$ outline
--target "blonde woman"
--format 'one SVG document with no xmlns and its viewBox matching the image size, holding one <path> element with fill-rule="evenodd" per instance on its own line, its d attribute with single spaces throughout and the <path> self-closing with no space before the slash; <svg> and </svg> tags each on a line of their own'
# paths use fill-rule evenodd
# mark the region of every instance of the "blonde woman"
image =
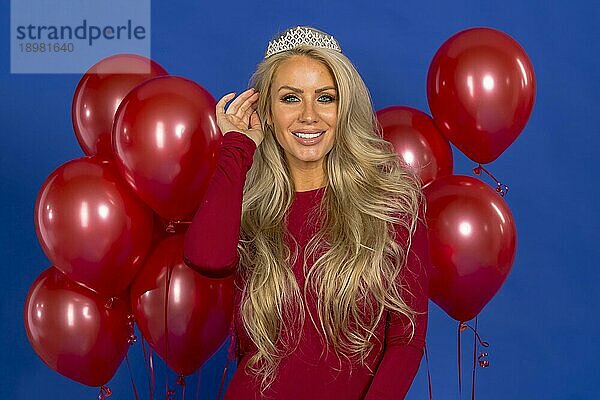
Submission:
<svg viewBox="0 0 600 400">
<path fill-rule="evenodd" d="M 217 122 L 224 135 L 218 165 L 209 188 L 186 235 L 184 254 L 188 265 L 211 277 L 235 272 L 237 285 L 234 319 L 238 367 L 228 387 L 225 399 L 402 399 L 408 391 L 421 361 L 427 322 L 427 237 L 423 222 L 423 199 L 418 177 L 403 164 L 379 133 L 369 93 L 362 79 L 332 36 L 311 27 L 294 27 L 283 32 L 270 42 L 264 58 L 251 78 L 250 88 L 235 98 L 235 92 L 222 97 L 217 105 Z"/>
</svg>

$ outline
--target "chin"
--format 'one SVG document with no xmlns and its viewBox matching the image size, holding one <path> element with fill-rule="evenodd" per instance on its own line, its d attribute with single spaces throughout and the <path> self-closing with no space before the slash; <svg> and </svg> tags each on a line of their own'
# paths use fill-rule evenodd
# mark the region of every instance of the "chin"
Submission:
<svg viewBox="0 0 600 400">
<path fill-rule="evenodd" d="M 325 160 L 325 154 L 304 154 L 297 153 L 289 155 L 288 156 L 288 161 L 309 163 L 322 164 Z M 290 158 L 294 158 L 291 161 Z"/>
</svg>

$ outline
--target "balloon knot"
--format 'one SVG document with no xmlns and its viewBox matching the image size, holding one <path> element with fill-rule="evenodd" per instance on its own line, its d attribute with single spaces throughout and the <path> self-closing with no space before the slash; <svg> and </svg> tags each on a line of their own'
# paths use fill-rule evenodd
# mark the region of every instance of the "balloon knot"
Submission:
<svg viewBox="0 0 600 400">
<path fill-rule="evenodd" d="M 182 374 L 180 374 L 177 378 L 176 383 L 181 386 L 184 387 L 186 385 L 185 376 Z"/>
<path fill-rule="evenodd" d="M 175 224 L 176 226 L 176 221 L 169 221 L 166 227 L 165 226 L 165 231 L 170 234 L 174 234 L 176 233 Z"/>
<path fill-rule="evenodd" d="M 170 234 L 174 234 L 180 231 L 180 227 L 183 226 L 189 226 L 191 223 L 191 221 L 173 220 L 170 220 L 165 228 L 165 231 Z"/>
</svg>

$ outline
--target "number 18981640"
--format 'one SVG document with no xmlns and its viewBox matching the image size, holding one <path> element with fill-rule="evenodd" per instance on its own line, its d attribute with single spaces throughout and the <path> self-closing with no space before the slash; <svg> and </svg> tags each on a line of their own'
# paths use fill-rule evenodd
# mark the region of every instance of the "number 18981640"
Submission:
<svg viewBox="0 0 600 400">
<path fill-rule="evenodd" d="M 52 53 L 69 52 L 73 52 L 75 49 L 74 43 L 68 42 L 63 43 L 53 42 L 28 42 L 24 43 L 19 43 L 21 52 L 30 53 Z"/>
</svg>

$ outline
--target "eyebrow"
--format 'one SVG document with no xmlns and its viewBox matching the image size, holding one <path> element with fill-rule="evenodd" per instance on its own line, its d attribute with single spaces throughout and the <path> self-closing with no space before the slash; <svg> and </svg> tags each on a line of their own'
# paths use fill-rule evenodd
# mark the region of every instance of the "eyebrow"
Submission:
<svg viewBox="0 0 600 400">
<path fill-rule="evenodd" d="M 303 93 L 305 92 L 301 89 L 297 88 L 287 85 L 284 85 L 280 87 L 279 90 L 280 91 L 284 89 L 288 89 L 298 93 Z M 338 90 L 333 86 L 327 86 L 315 90 L 315 93 L 319 93 L 329 89 Z"/>
</svg>

